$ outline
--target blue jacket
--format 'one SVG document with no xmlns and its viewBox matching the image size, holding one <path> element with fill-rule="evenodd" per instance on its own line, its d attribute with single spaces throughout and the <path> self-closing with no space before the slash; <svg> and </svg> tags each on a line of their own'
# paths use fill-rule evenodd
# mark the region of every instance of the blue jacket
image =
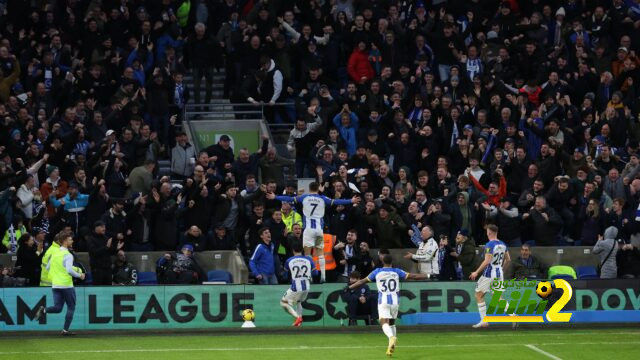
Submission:
<svg viewBox="0 0 640 360">
<path fill-rule="evenodd" d="M 261 243 L 257 245 L 257 246 L 250 260 L 249 264 L 251 272 L 254 276 L 263 275 L 270 275 L 275 274 L 275 262 L 274 251 L 275 247 L 273 243 L 266 245 L 265 243 Z"/>
<path fill-rule="evenodd" d="M 351 125 L 347 127 L 344 127 L 341 122 L 341 114 L 343 113 L 338 113 L 333 119 L 333 124 L 335 125 L 346 144 L 347 148 L 347 152 L 349 156 L 353 156 L 356 152 L 357 145 L 358 143 L 357 138 L 357 134 L 359 126 L 359 120 L 354 111 L 349 114 L 351 122 Z"/>
</svg>

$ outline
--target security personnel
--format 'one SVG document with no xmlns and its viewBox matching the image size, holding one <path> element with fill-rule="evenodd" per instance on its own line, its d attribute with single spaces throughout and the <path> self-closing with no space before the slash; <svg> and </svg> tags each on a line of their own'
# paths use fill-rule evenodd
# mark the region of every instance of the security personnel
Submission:
<svg viewBox="0 0 640 360">
<path fill-rule="evenodd" d="M 60 245 L 59 251 L 54 251 L 47 266 L 52 285 L 54 301 L 54 306 L 45 308 L 44 306 L 40 306 L 35 316 L 36 321 L 44 314 L 49 313 L 60 313 L 65 302 L 67 306 L 67 312 L 65 318 L 64 326 L 61 335 L 66 336 L 76 334 L 68 330 L 73 319 L 76 302 L 76 294 L 73 285 L 72 276 L 84 280 L 86 274 L 77 272 L 73 267 L 73 257 L 68 249 L 72 247 L 73 243 L 73 239 L 70 234 L 62 233 L 56 236 L 56 240 Z"/>
<path fill-rule="evenodd" d="M 41 269 L 40 286 L 44 286 L 48 287 L 51 286 L 51 280 L 49 271 L 47 267 L 51 258 L 54 253 L 59 251 L 61 245 L 56 241 L 59 238 L 56 235 L 56 240 L 54 240 L 51 245 L 47 250 L 42 258 Z"/>
</svg>

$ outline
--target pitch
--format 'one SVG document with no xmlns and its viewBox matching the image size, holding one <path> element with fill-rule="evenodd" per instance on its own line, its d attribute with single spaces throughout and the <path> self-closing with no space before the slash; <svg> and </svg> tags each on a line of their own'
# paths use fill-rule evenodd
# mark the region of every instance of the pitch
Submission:
<svg viewBox="0 0 640 360">
<path fill-rule="evenodd" d="M 332 334 L 329 328 L 326 333 L 310 333 L 267 335 L 258 334 L 236 335 L 194 335 L 180 334 L 125 336 L 107 335 L 82 335 L 72 338 L 50 336 L 17 338 L 13 336 L 0 339 L 0 359 L 36 359 L 93 360 L 121 358 L 129 360 L 167 359 L 256 359 L 264 360 L 296 359 L 384 359 L 387 341 L 382 333 L 345 333 L 338 330 Z M 398 331 L 399 344 L 392 358 L 403 359 L 471 359 L 475 360 L 516 359 L 617 359 L 637 359 L 640 355 L 640 330 L 636 328 L 579 330 L 562 329 L 507 331 L 496 329 L 476 331 L 411 332 L 411 328 L 401 327 Z"/>
</svg>

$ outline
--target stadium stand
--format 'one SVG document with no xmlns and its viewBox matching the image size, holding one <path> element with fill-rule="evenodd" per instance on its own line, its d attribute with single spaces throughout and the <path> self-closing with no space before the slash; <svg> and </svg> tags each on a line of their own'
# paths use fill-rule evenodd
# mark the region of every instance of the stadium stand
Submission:
<svg viewBox="0 0 640 360">
<path fill-rule="evenodd" d="M 164 275 L 188 273 L 179 280 L 197 283 L 210 280 L 210 271 L 228 271 L 226 282 L 245 283 L 254 279 L 246 266 L 259 242 L 260 227 L 271 229 L 278 281 L 287 282 L 281 266 L 291 253 L 291 243 L 300 241 L 301 207 L 271 199 L 271 194 L 302 195 L 296 180 L 311 178 L 321 184 L 323 194 L 334 199 L 362 198 L 360 204 L 327 208 L 322 230 L 336 236 L 334 281 L 356 269 L 364 274 L 377 265 L 377 249 L 390 250 L 399 265 L 413 272 L 417 265 L 403 257 L 421 241 L 418 230 L 429 224 L 439 245 L 437 279 L 450 281 L 467 280 L 466 269 L 479 259 L 485 239 L 484 226 L 494 223 L 523 274 L 545 273 L 549 266 L 568 265 L 582 278 L 640 277 L 640 108 L 639 95 L 640 7 L 636 1 L 582 2 L 516 1 L 389 1 L 175 0 L 71 1 L 0 2 L 0 253 L 0 264 L 12 275 L 39 285 L 43 257 L 59 231 L 73 234 L 75 261 L 94 271 L 93 280 L 101 282 L 105 273 L 130 263 L 137 268 L 138 284 L 178 280 Z M 346 235 L 351 228 L 357 232 L 356 243 L 348 243 Z M 247 139 L 233 134 L 249 128 L 254 132 Z"/>
</svg>

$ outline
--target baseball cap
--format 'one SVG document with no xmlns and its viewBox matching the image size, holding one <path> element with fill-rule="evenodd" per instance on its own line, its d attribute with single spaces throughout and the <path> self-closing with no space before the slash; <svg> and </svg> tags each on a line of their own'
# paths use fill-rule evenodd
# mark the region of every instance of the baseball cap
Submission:
<svg viewBox="0 0 640 360">
<path fill-rule="evenodd" d="M 623 46 L 620 47 L 616 50 L 619 51 L 623 51 L 628 53 L 629 52 L 627 48 Z"/>
<path fill-rule="evenodd" d="M 368 134 L 368 136 L 373 136 L 378 134 L 376 130 L 374 129 L 369 129 Z"/>
<path fill-rule="evenodd" d="M 110 129 L 106 131 L 105 135 L 108 136 L 109 136 L 115 133 L 115 131 L 111 129 Z"/>
<path fill-rule="evenodd" d="M 473 130 L 473 129 L 472 125 L 468 124 L 464 126 L 463 130 Z"/>
<path fill-rule="evenodd" d="M 96 221 L 95 221 L 93 225 L 94 227 L 105 226 L 105 224 L 102 220 L 98 220 Z"/>
<path fill-rule="evenodd" d="M 468 237 L 469 235 L 468 230 L 464 229 L 462 229 L 458 231 L 458 235 L 459 234 L 463 236 Z"/>
</svg>

